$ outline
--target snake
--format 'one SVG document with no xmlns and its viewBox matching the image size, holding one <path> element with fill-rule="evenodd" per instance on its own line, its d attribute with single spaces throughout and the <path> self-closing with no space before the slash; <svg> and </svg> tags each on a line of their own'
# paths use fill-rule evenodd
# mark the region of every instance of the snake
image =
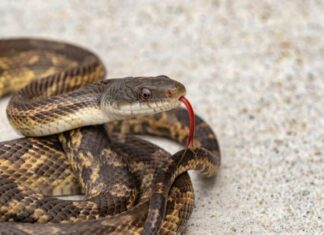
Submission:
<svg viewBox="0 0 324 235">
<path fill-rule="evenodd" d="M 130 234 L 183 234 L 188 220 L 194 209 L 194 192 L 188 170 L 199 170 L 204 176 L 213 177 L 217 174 L 220 164 L 220 150 L 217 138 L 212 129 L 203 119 L 195 115 L 195 134 L 190 146 L 186 146 L 190 127 L 187 110 L 181 108 L 179 99 L 185 95 L 186 91 L 184 85 L 164 75 L 145 77 L 107 78 L 106 68 L 98 56 L 87 49 L 65 42 L 33 38 L 0 39 L 0 98 L 12 94 L 6 111 L 9 122 L 24 137 L 0 143 L 0 234 L 99 234 L 111 234 L 115 235 Z M 160 147 L 137 136 L 148 135 L 168 138 L 186 147 L 173 155 Z M 58 196 L 83 194 L 81 199 L 67 200 Z"/>
</svg>

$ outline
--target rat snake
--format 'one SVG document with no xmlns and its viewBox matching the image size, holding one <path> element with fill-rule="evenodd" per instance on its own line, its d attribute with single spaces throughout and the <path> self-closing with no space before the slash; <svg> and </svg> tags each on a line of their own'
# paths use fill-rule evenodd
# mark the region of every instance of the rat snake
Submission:
<svg viewBox="0 0 324 235">
<path fill-rule="evenodd" d="M 87 50 L 65 43 L 36 39 L 9 39 L 0 41 L 0 97 L 14 93 L 7 108 L 7 115 L 10 122 L 17 130 L 27 137 L 0 143 L 0 234 L 178 234 L 184 232 L 184 226 L 192 212 L 194 203 L 193 188 L 187 171 L 191 169 L 200 170 L 206 177 L 215 175 L 220 164 L 220 152 L 216 137 L 210 127 L 200 118 L 196 116 L 196 134 L 192 147 L 180 151 L 172 155 L 155 145 L 134 136 L 133 134 L 145 134 L 166 137 L 185 146 L 188 135 L 188 123 L 186 110 L 179 108 L 179 97 L 184 95 L 185 89 L 183 85 L 165 76 L 128 78 L 103 80 L 105 73 L 105 69 L 99 58 Z M 83 200 L 62 200 L 56 196 L 84 194 Z"/>
</svg>

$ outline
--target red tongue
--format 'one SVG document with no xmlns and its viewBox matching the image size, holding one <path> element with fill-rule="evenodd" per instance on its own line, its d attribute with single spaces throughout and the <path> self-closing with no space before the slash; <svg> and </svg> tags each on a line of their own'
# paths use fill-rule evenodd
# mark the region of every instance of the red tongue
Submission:
<svg viewBox="0 0 324 235">
<path fill-rule="evenodd" d="M 192 145 L 194 133 L 195 127 L 195 117 L 193 109 L 189 101 L 183 96 L 181 96 L 179 100 L 186 106 L 188 112 L 189 120 L 189 131 L 188 142 L 188 146 Z"/>
</svg>

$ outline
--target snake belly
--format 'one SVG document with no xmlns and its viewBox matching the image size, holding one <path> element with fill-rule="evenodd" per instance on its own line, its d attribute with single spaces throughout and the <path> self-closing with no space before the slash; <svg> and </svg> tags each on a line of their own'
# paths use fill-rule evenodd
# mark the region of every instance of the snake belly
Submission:
<svg viewBox="0 0 324 235">
<path fill-rule="evenodd" d="M 216 137 L 210 127 L 201 119 L 197 117 L 196 135 L 194 139 L 195 148 L 182 150 L 172 156 L 159 147 L 130 134 L 145 134 L 163 136 L 185 145 L 188 129 L 186 110 L 176 109 L 166 112 L 124 120 L 120 117 L 110 121 L 105 125 L 88 126 L 107 122 L 107 120 L 84 124 L 84 117 L 80 115 L 81 123 L 67 117 L 72 111 L 90 108 L 93 116 L 102 116 L 89 106 L 98 99 L 89 99 L 81 103 L 79 97 L 88 92 L 99 92 L 110 80 L 101 82 L 105 75 L 105 68 L 98 57 L 87 50 L 65 43 L 33 39 L 9 39 L 0 41 L 0 96 L 16 93 L 11 102 L 11 107 L 7 110 L 9 118 L 19 116 L 14 122 L 22 133 L 33 135 L 30 128 L 36 121 L 44 124 L 36 133 L 45 137 L 27 137 L 0 143 L 0 221 L 0 234 L 181 234 L 193 210 L 194 200 L 193 188 L 187 171 L 191 169 L 199 170 L 208 177 L 215 174 L 220 164 L 220 153 Z M 68 132 L 58 128 L 57 134 L 49 135 L 43 129 L 49 126 L 54 129 L 62 126 L 49 121 L 59 117 L 73 126 Z M 71 194 L 83 194 L 85 199 L 69 201 L 53 197 Z M 20 92 L 23 87 L 25 97 L 33 100 L 33 104 L 21 102 Z M 43 104 L 48 96 L 55 101 Z M 69 101 L 69 105 L 59 105 Z M 24 124 L 29 116 L 28 125 Z"/>
</svg>

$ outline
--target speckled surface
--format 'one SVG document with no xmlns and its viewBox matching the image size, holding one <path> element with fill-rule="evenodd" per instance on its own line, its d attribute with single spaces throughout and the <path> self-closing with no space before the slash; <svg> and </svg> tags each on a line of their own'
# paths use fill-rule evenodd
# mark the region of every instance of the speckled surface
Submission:
<svg viewBox="0 0 324 235">
<path fill-rule="evenodd" d="M 193 176 L 196 195 L 196 208 L 188 225 L 187 235 L 224 234 L 321 234 L 324 230 L 323 224 L 324 204 L 324 21 L 324 2 L 320 0 L 262 1 L 233 1 L 229 0 L 203 1 L 81 1 L 21 1 L 1 0 L 0 5 L 0 37 L 38 36 L 69 41 L 88 47 L 100 55 L 109 69 L 109 77 L 119 77 L 131 75 L 149 75 L 166 74 L 184 83 L 188 91 L 188 96 L 197 112 L 211 124 L 219 139 L 223 155 L 222 166 L 216 181 L 202 182 L 200 178 Z M 17 137 L 6 121 L 4 109 L 8 100 L 0 102 L 1 110 L 0 141 Z M 163 142 L 163 146 L 169 147 L 171 143 Z"/>
</svg>

